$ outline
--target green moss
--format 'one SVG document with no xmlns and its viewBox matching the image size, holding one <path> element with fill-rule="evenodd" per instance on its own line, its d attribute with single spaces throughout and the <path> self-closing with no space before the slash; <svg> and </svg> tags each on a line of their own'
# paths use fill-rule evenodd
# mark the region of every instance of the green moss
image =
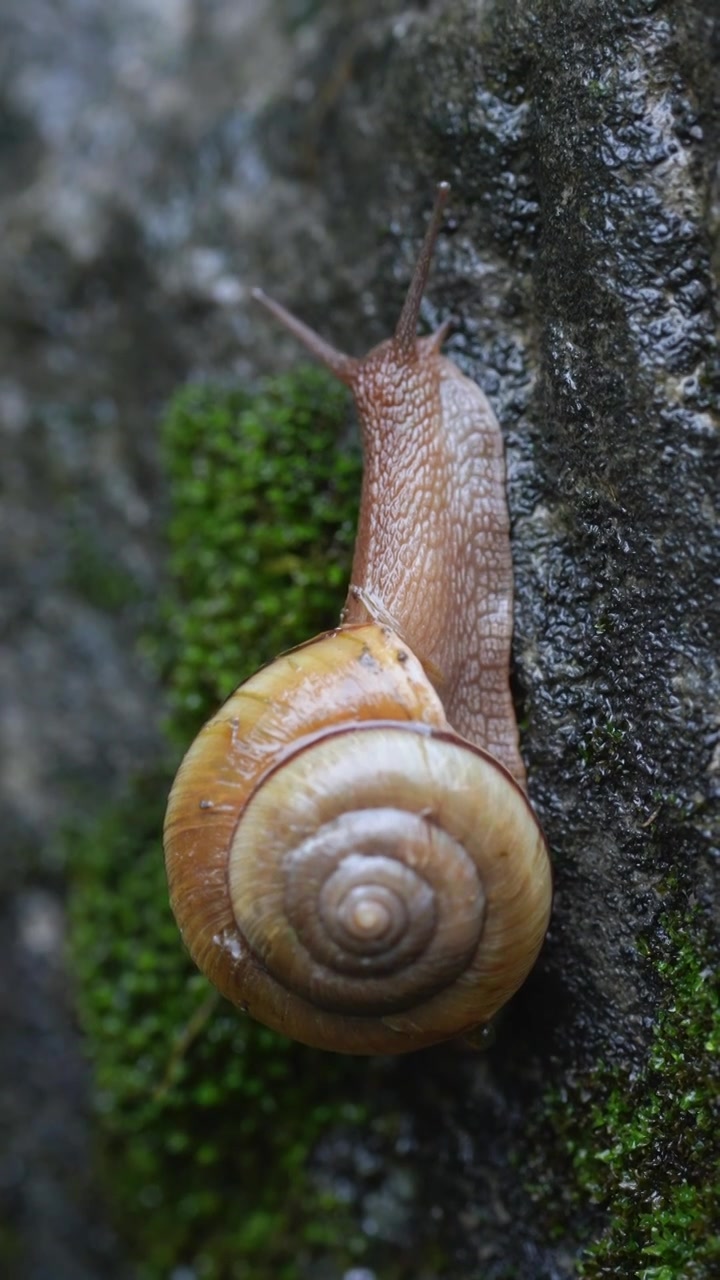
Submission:
<svg viewBox="0 0 720 1280">
<path fill-rule="evenodd" d="M 620 748 L 626 736 L 627 728 L 611 719 L 599 721 L 594 720 L 579 744 L 579 755 L 587 769 L 591 770 L 596 777 L 603 778 L 609 771 L 618 767 L 622 760 Z"/>
<path fill-rule="evenodd" d="M 305 1173 L 310 1150 L 331 1123 L 357 1124 L 362 1114 L 358 1103 L 328 1099 L 358 1096 L 341 1082 L 360 1069 L 356 1062 L 311 1053 L 245 1018 L 218 998 L 184 953 L 167 899 L 160 835 L 170 775 L 138 780 L 126 802 L 72 842 L 71 938 L 80 1013 L 94 1067 L 103 1165 L 118 1216 L 138 1259 L 142 1280 L 159 1280 L 183 1263 L 207 1280 L 290 1280 L 315 1249 L 353 1256 L 345 1215 L 331 1197 L 312 1188 Z M 347 418 L 345 394 L 315 369 L 268 383 L 255 398 L 240 392 L 193 388 L 179 395 L 168 413 L 163 439 L 172 495 L 171 556 L 174 589 L 165 612 L 168 634 L 157 636 L 172 700 L 171 735 L 187 744 L 195 727 L 233 686 L 265 660 L 336 621 L 348 573 L 360 475 L 359 454 L 340 442 Z"/>
<path fill-rule="evenodd" d="M 308 368 L 267 383 L 257 396 L 194 387 L 177 396 L 166 418 L 163 436 L 166 463 L 172 487 L 171 571 L 176 590 L 166 612 L 166 668 L 173 710 L 172 729 L 184 743 L 212 708 L 267 659 L 336 623 L 347 583 L 356 522 L 360 477 L 359 453 L 342 440 L 347 420 L 347 395 L 341 386 L 319 370 Z"/>
<path fill-rule="evenodd" d="M 647 1058 L 640 1071 L 601 1067 L 591 1076 L 571 1078 L 546 1101 L 545 1116 L 534 1142 L 544 1148 L 543 1169 L 532 1190 L 558 1233 L 584 1209 L 590 1235 L 594 1209 L 601 1212 L 603 1224 L 583 1252 L 578 1274 L 590 1280 L 628 1275 L 647 1280 L 707 1280 L 720 1275 L 720 1005 L 710 944 L 695 914 L 682 924 L 668 917 L 646 950 L 665 987 Z"/>
</svg>

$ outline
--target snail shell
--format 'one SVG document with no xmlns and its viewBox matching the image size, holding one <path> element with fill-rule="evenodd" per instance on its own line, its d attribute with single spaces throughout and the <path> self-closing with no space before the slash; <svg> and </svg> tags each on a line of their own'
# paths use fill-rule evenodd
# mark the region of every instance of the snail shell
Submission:
<svg viewBox="0 0 720 1280">
<path fill-rule="evenodd" d="M 196 962 L 224 995 L 270 1026 L 309 1045 L 351 1053 L 404 1052 L 442 1040 L 489 1020 L 519 987 L 534 963 L 547 927 L 551 893 L 549 864 L 543 835 L 522 789 L 490 754 L 454 733 L 423 667 L 399 637 L 383 625 L 365 624 L 328 633 L 284 655 L 239 687 L 191 745 L 171 792 L 165 827 L 166 859 L 173 907 L 186 944 Z"/>
</svg>

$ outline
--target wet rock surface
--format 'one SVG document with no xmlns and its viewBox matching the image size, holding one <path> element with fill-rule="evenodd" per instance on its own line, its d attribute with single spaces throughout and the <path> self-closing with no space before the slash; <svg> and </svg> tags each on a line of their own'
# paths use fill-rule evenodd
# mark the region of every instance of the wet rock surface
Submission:
<svg viewBox="0 0 720 1280">
<path fill-rule="evenodd" d="M 3 1035 L 0 1051 L 0 1193 L 10 1265 L 23 1278 L 125 1274 L 92 1180 L 86 1082 L 62 960 L 62 868 L 57 862 L 58 833 L 69 818 L 99 810 L 132 770 L 162 755 L 161 694 L 138 646 L 163 580 L 163 481 L 157 465 L 156 423 L 166 396 L 186 377 L 248 379 L 296 360 L 296 348 L 246 305 L 258 280 L 344 348 L 359 353 L 387 334 L 397 312 L 434 181 L 450 179 L 454 198 L 423 313 L 429 325 L 458 316 L 448 351 L 488 392 L 506 432 L 517 583 L 516 688 L 532 791 L 556 859 L 556 912 L 541 966 L 504 1021 L 487 1060 L 438 1050 L 407 1066 L 382 1074 L 403 1115 L 404 1135 L 392 1160 L 386 1143 L 363 1161 L 332 1137 L 318 1154 L 318 1177 L 348 1182 L 373 1230 L 401 1255 L 431 1211 L 457 1276 L 573 1276 L 572 1240 L 548 1246 L 505 1156 L 546 1076 L 602 1059 L 639 1065 L 651 1032 L 658 982 L 637 946 L 661 913 L 668 887 L 708 907 L 717 891 L 717 552 L 716 173 L 720 80 L 719 27 L 713 4 L 644 2 L 326 5 L 140 0 L 109 8 L 95 0 L 6 0 L 0 19 L 0 409 L 3 497 L 0 525 L 3 852 L 0 899 L 11 942 L 0 980 Z"/>
</svg>

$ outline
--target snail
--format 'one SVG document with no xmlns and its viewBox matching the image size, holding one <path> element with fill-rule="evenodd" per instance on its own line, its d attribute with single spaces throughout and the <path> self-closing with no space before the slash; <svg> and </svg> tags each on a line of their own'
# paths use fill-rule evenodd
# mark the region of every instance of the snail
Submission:
<svg viewBox="0 0 720 1280">
<path fill-rule="evenodd" d="M 521 985 L 536 960 L 548 925 L 552 879 L 545 840 L 527 797 L 509 683 L 512 575 L 501 429 L 482 391 L 439 351 L 449 325 L 418 339 L 419 310 L 449 188 L 439 185 L 435 205 L 395 333 L 361 360 L 341 354 L 259 290 L 254 296 L 353 391 L 360 420 L 365 461 L 357 539 L 346 606 L 338 627 L 284 654 L 241 685 L 202 730 L 184 758 L 169 798 L 164 839 L 172 904 L 184 941 L 196 963 L 226 997 L 267 1025 L 311 1046 L 354 1054 L 403 1053 L 464 1034 L 488 1021 Z"/>
</svg>

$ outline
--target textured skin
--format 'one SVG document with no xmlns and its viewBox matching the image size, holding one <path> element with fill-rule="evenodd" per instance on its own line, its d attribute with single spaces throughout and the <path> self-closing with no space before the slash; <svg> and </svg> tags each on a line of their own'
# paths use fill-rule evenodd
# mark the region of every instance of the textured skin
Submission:
<svg viewBox="0 0 720 1280">
<path fill-rule="evenodd" d="M 512 572 L 502 435 L 484 393 L 436 350 L 436 338 L 424 338 L 408 350 L 391 338 L 355 364 L 350 381 L 357 404 L 363 438 L 365 465 L 359 527 L 345 621 L 380 620 L 399 634 L 421 661 L 441 697 L 449 723 L 464 737 L 496 756 L 523 786 L 526 774 L 519 754 L 517 727 L 508 683 L 512 626 Z"/>
</svg>

